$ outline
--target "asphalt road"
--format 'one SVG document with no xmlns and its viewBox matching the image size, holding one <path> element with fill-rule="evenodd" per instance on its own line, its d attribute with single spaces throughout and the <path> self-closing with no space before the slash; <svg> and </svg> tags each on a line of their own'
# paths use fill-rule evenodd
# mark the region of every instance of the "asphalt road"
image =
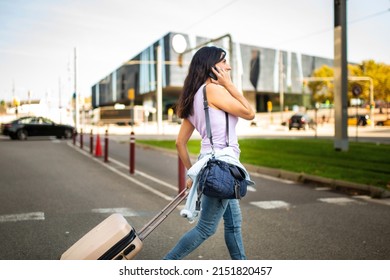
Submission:
<svg viewBox="0 0 390 280">
<path fill-rule="evenodd" d="M 136 175 L 130 175 L 128 167 L 129 145 L 112 139 L 109 144 L 110 162 L 105 164 L 102 159 L 89 155 L 87 140 L 84 151 L 70 142 L 47 139 L 31 139 L 22 142 L 0 138 L 0 259 L 17 260 L 42 259 L 46 260 L 57 259 L 69 247 L 92 228 L 113 212 L 123 213 L 132 226 L 139 229 L 177 194 L 177 155 L 139 147 L 136 150 Z M 325 259 L 390 259 L 390 205 L 389 200 L 375 200 L 365 197 L 354 197 L 314 187 L 276 179 L 253 173 L 252 178 L 256 183 L 256 189 L 250 191 L 241 202 L 244 221 L 243 233 L 248 259 L 286 259 L 290 260 Z M 187 229 L 193 227 L 175 211 L 163 224 L 146 239 L 144 247 L 137 258 L 141 260 L 150 259 L 161 259 Z M 222 222 L 217 232 L 186 259 L 230 259 L 223 240 Z"/>
</svg>

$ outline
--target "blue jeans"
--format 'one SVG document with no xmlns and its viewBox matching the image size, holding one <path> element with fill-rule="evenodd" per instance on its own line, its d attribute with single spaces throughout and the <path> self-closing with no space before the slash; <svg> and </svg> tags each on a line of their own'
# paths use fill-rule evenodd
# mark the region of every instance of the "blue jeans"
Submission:
<svg viewBox="0 0 390 280">
<path fill-rule="evenodd" d="M 205 241 L 205 240 L 216 232 L 219 222 L 223 216 L 224 222 L 224 228 L 225 242 L 230 253 L 231 259 L 238 260 L 242 260 L 246 259 L 242 238 L 241 230 L 242 218 L 238 199 L 221 199 L 209 197 L 203 194 L 201 205 L 202 208 L 199 220 L 196 226 L 185 234 L 176 245 L 164 258 L 167 260 L 177 260 L 183 258 L 189 254 Z"/>
</svg>

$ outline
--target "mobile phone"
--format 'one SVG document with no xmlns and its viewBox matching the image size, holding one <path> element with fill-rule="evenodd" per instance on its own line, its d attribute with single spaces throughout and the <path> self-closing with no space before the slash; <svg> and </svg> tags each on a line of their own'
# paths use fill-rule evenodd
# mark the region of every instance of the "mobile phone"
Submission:
<svg viewBox="0 0 390 280">
<path fill-rule="evenodd" d="M 218 79 L 214 72 L 211 70 L 210 70 L 209 74 L 208 74 L 210 78 L 215 79 L 213 80 L 217 80 Z M 218 72 L 219 72 L 217 68 L 214 66 L 212 67 Z"/>
</svg>

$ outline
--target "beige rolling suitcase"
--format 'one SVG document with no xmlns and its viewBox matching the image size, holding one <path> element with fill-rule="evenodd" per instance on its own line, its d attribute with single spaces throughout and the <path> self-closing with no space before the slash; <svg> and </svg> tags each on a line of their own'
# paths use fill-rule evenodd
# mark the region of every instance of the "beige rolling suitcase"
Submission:
<svg viewBox="0 0 390 280">
<path fill-rule="evenodd" d="M 138 232 L 130 225 L 122 215 L 117 213 L 111 215 L 86 234 L 66 251 L 61 255 L 61 260 L 129 260 L 134 258 L 142 248 L 144 239 L 160 224 L 165 220 L 168 216 L 187 196 L 185 188 L 180 194 L 175 197 L 172 201 L 151 220 Z"/>
</svg>

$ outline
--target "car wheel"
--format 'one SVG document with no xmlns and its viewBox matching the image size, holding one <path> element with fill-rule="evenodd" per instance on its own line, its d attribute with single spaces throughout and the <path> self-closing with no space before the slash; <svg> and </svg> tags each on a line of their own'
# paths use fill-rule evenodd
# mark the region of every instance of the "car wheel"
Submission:
<svg viewBox="0 0 390 280">
<path fill-rule="evenodd" d="M 26 140 L 28 135 L 27 131 L 23 129 L 22 129 L 18 131 L 17 134 L 17 138 L 20 140 Z"/>
<path fill-rule="evenodd" d="M 69 139 L 72 138 L 72 133 L 73 135 L 72 131 L 67 129 L 67 130 L 64 131 L 64 137 L 65 139 Z"/>
</svg>

